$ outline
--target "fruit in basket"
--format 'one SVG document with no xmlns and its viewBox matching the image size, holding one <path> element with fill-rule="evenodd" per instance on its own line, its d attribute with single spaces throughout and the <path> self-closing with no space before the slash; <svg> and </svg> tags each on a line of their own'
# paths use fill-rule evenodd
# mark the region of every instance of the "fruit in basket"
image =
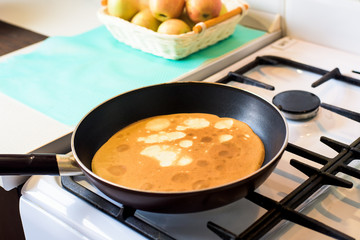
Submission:
<svg viewBox="0 0 360 240">
<path fill-rule="evenodd" d="M 131 23 L 144 27 L 150 29 L 156 32 L 161 22 L 154 17 L 151 12 L 148 8 L 146 8 L 137 13 L 131 20 Z"/>
<path fill-rule="evenodd" d="M 186 24 L 183 20 L 177 19 L 169 19 L 161 23 L 157 31 L 157 32 L 166 34 L 175 35 L 182 34 L 191 31 L 191 29 L 188 24 Z"/>
<path fill-rule="evenodd" d="M 220 16 L 228 12 L 228 11 L 226 6 L 223 2 L 222 5 L 219 15 Z"/>
<path fill-rule="evenodd" d="M 185 4 L 185 0 L 149 0 L 149 7 L 154 16 L 154 17 L 163 22 L 164 21 L 171 18 L 178 18 L 182 14 Z"/>
<path fill-rule="evenodd" d="M 184 10 L 180 17 L 178 18 L 182 20 L 187 24 L 188 24 L 190 28 L 193 28 L 195 24 L 189 17 L 187 13 L 185 7 Z"/>
<path fill-rule="evenodd" d="M 108 0 L 107 3 L 107 8 L 110 15 L 122 18 L 122 19 L 129 20 L 138 12 L 138 2 L 133 0 Z"/>
<path fill-rule="evenodd" d="M 141 10 L 148 8 L 149 8 L 149 0 L 138 0 L 138 9 Z"/>
<path fill-rule="evenodd" d="M 219 16 L 222 7 L 222 3 L 221 0 L 186 0 L 186 10 L 188 13 L 189 17 L 192 21 L 196 23 L 206 21 L 215 17 Z"/>
</svg>

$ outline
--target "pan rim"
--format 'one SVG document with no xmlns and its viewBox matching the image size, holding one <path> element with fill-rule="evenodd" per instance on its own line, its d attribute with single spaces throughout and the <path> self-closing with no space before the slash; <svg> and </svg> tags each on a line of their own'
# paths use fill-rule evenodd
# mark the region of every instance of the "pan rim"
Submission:
<svg viewBox="0 0 360 240">
<path fill-rule="evenodd" d="M 82 171 L 101 182 L 105 183 L 113 187 L 120 188 L 127 191 L 135 193 L 143 194 L 162 195 L 182 195 L 198 193 L 203 192 L 207 192 L 216 191 L 219 189 L 227 188 L 234 184 L 251 178 L 272 165 L 274 161 L 278 161 L 288 144 L 289 135 L 289 131 L 288 124 L 284 116 L 280 111 L 275 105 L 264 98 L 248 90 L 244 89 L 234 86 L 219 83 L 196 81 L 182 81 L 180 82 L 169 82 L 145 86 L 126 91 L 104 101 L 93 108 L 81 119 L 75 127 L 71 139 L 71 147 L 73 155 L 77 163 L 80 167 Z M 78 129 L 81 125 L 84 120 L 95 110 L 99 108 L 103 105 L 121 96 L 144 89 L 149 88 L 154 88 L 159 86 L 168 85 L 181 85 L 184 84 L 193 84 L 216 85 L 221 87 L 230 88 L 242 91 L 255 97 L 261 100 L 271 106 L 278 114 L 281 118 L 283 122 L 285 129 L 285 136 L 282 145 L 276 155 L 271 158 L 267 163 L 252 173 L 246 176 L 233 181 L 229 182 L 225 184 L 215 186 L 210 188 L 206 188 L 197 190 L 179 191 L 173 191 L 169 192 L 161 191 L 154 191 L 135 189 L 120 185 L 104 179 L 96 174 L 84 165 L 78 156 L 75 149 L 75 136 Z"/>
</svg>

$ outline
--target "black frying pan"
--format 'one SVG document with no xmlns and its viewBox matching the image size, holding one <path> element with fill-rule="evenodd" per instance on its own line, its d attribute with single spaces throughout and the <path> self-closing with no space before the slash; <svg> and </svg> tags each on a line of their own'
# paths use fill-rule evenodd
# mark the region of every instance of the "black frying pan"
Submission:
<svg viewBox="0 0 360 240">
<path fill-rule="evenodd" d="M 274 169 L 286 147 L 288 138 L 288 128 L 285 120 L 276 107 L 262 98 L 251 93 L 237 88 L 220 84 L 197 82 L 178 82 L 155 85 L 138 89 L 122 94 L 107 101 L 98 106 L 85 116 L 74 130 L 71 143 L 73 157 L 46 154 L 40 155 L 0 155 L 0 175 L 33 174 L 51 174 L 55 175 L 73 169 L 81 169 L 82 173 L 86 175 L 87 179 L 101 191 L 113 199 L 126 205 L 137 209 L 155 212 L 174 213 L 180 213 L 200 211 L 222 206 L 242 198 L 262 184 Z M 217 115 L 221 117 L 231 117 L 247 123 L 262 140 L 265 147 L 265 161 L 261 168 L 249 176 L 228 184 L 208 189 L 183 192 L 157 192 L 134 190 L 114 184 L 99 177 L 91 171 L 91 162 L 94 154 L 110 137 L 122 128 L 138 120 L 154 116 L 176 113 L 208 113 Z"/>
</svg>

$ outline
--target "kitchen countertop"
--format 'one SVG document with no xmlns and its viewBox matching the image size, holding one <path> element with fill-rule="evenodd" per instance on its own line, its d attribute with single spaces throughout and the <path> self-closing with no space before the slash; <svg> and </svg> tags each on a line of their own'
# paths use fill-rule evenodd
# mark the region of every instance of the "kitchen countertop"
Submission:
<svg viewBox="0 0 360 240">
<path fill-rule="evenodd" d="M 94 14 L 100 5 L 99 1 L 95 0 L 58 1 L 38 0 L 30 1 L 12 0 L 8 1 L 4 0 L 0 0 L 0 59 L 3 60 L 10 56 L 31 51 L 37 44 L 45 39 L 49 36 L 60 35 L 71 35 L 80 33 L 101 25 Z M 10 98 L 0 92 L 0 132 L 2 137 L 0 139 L 0 153 L 24 153 L 29 152 L 43 145 L 72 131 L 72 128 L 55 121 L 39 113 L 15 100 Z M 19 193 L 17 188 L 14 188 L 17 184 L 22 182 L 26 178 L 1 177 L 0 183 L 6 185 L 6 190 L 0 188 L 0 210 L 2 214 L 0 220 L 0 238 L 5 239 L 15 239 L 19 240 L 24 239 L 23 231 L 19 214 Z M 52 8 L 55 11 L 48 11 Z M 48 4 L 48 8 L 43 6 Z"/>
<path fill-rule="evenodd" d="M 37 44 L 48 37 L 55 36 L 70 36 L 82 33 L 101 25 L 96 16 L 96 12 L 100 5 L 100 1 L 94 0 L 55 1 L 39 0 L 30 1 L 20 0 L 0 0 L 0 44 L 2 44 L 0 48 L 1 54 L 0 61 L 6 61 L 7 58 L 17 54 L 28 53 L 37 47 Z M 0 153 L 27 153 L 39 147 L 72 131 L 73 127 L 59 122 L 13 99 L 0 92 L 0 131 L 2 135 L 0 139 Z M 9 190 L 25 180 L 24 178 L 10 177 L 0 177 L 0 183 L 5 189 Z"/>
<path fill-rule="evenodd" d="M 17 188 L 13 189 L 10 191 L 6 191 L 0 187 L 0 210 L 2 214 L 0 221 L 0 235 L 4 239 L 18 239 L 16 240 L 24 239 L 24 236 L 20 218 L 19 215 L 19 193 Z M 25 47 L 29 45 L 40 41 L 46 38 L 46 36 L 39 34 L 33 32 L 4 22 L 0 21 L 0 56 L 18 49 Z M 8 105 L 10 103 L 5 102 L 4 105 Z M 2 119 L 2 124 L 4 124 L 4 119 Z"/>
</svg>

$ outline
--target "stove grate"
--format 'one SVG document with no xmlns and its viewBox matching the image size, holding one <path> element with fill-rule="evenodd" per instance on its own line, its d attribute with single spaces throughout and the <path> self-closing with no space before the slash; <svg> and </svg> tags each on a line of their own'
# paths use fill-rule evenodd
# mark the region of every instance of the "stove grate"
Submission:
<svg viewBox="0 0 360 240">
<path fill-rule="evenodd" d="M 342 81 L 356 86 L 360 86 L 360 80 L 355 78 L 349 77 L 341 74 L 340 69 L 336 68 L 330 71 L 329 71 L 309 65 L 298 62 L 285 58 L 274 56 L 269 55 L 267 56 L 260 56 L 256 57 L 253 61 L 249 63 L 235 71 L 236 74 L 241 75 L 256 67 L 260 65 L 273 65 L 271 66 L 280 65 L 284 65 L 295 68 L 314 73 L 323 76 L 313 83 L 311 87 L 316 87 L 322 84 L 331 79 Z M 230 81 L 229 76 L 226 76 L 218 81 L 222 83 L 226 83 Z"/>
<path fill-rule="evenodd" d="M 169 240 L 174 239 L 166 233 L 145 222 L 139 218 L 135 216 L 136 209 L 129 207 L 125 206 L 119 207 L 83 186 L 74 180 L 73 177 L 63 176 L 61 179 L 62 186 L 67 190 L 75 195 L 81 199 L 87 202 L 101 211 L 105 213 L 119 221 L 127 226 L 141 234 L 145 237 L 149 239 L 154 239 Z"/>
<path fill-rule="evenodd" d="M 299 69 L 317 74 L 322 76 L 310 86 L 314 87 L 314 88 L 326 82 L 331 79 L 342 81 L 356 86 L 360 86 L 360 80 L 350 77 L 341 74 L 340 70 L 336 68 L 330 71 L 329 71 L 305 64 L 281 57 L 268 55 L 269 56 L 258 56 L 251 62 L 236 70 L 237 71 L 230 72 L 224 77 L 215 82 L 220 83 L 226 84 L 233 81 L 262 88 L 269 90 L 275 90 L 274 86 L 256 80 L 246 76 L 244 74 L 254 68 L 261 65 L 269 65 L 273 66 L 278 65 L 283 65 Z M 321 103 L 321 107 L 356 121 L 360 123 L 360 113 L 354 112 L 325 103 Z"/>
<path fill-rule="evenodd" d="M 358 122 L 360 122 L 360 113 L 359 113 L 345 109 L 332 105 L 324 103 L 321 103 L 321 107 L 323 107 L 323 108 L 331 111 L 348 118 Z"/>
<path fill-rule="evenodd" d="M 255 80 L 238 73 L 234 72 L 229 72 L 226 78 L 226 82 L 226 84 L 227 83 L 231 81 L 235 81 L 237 82 L 246 84 L 263 88 L 269 90 L 275 90 L 275 87 L 271 85 Z M 220 83 L 225 83 L 225 82 L 223 82 L 217 81 Z"/>
<path fill-rule="evenodd" d="M 338 239 L 350 240 L 354 238 L 343 233 L 303 214 L 294 210 L 304 202 L 313 194 L 318 190 L 325 185 L 330 185 L 342 187 L 351 188 L 353 184 L 348 181 L 335 176 L 337 173 L 342 172 L 356 178 L 360 179 L 360 170 L 354 168 L 348 165 L 355 159 L 360 158 L 360 137 L 350 145 L 347 145 L 325 137 L 320 137 L 322 142 L 339 153 L 333 158 L 328 158 L 290 143 L 286 150 L 299 156 L 323 165 L 320 169 L 314 168 L 295 159 L 290 160 L 290 164 L 308 176 L 308 179 L 300 185 L 279 202 L 273 200 L 256 192 L 250 193 L 246 198 L 252 202 L 267 210 L 268 211 L 248 228 L 239 235 L 236 235 L 212 222 L 208 222 L 208 228 L 215 232 L 219 236 L 223 239 L 258 239 L 263 236 L 278 224 L 282 220 L 287 220 L 331 237 Z"/>
</svg>

